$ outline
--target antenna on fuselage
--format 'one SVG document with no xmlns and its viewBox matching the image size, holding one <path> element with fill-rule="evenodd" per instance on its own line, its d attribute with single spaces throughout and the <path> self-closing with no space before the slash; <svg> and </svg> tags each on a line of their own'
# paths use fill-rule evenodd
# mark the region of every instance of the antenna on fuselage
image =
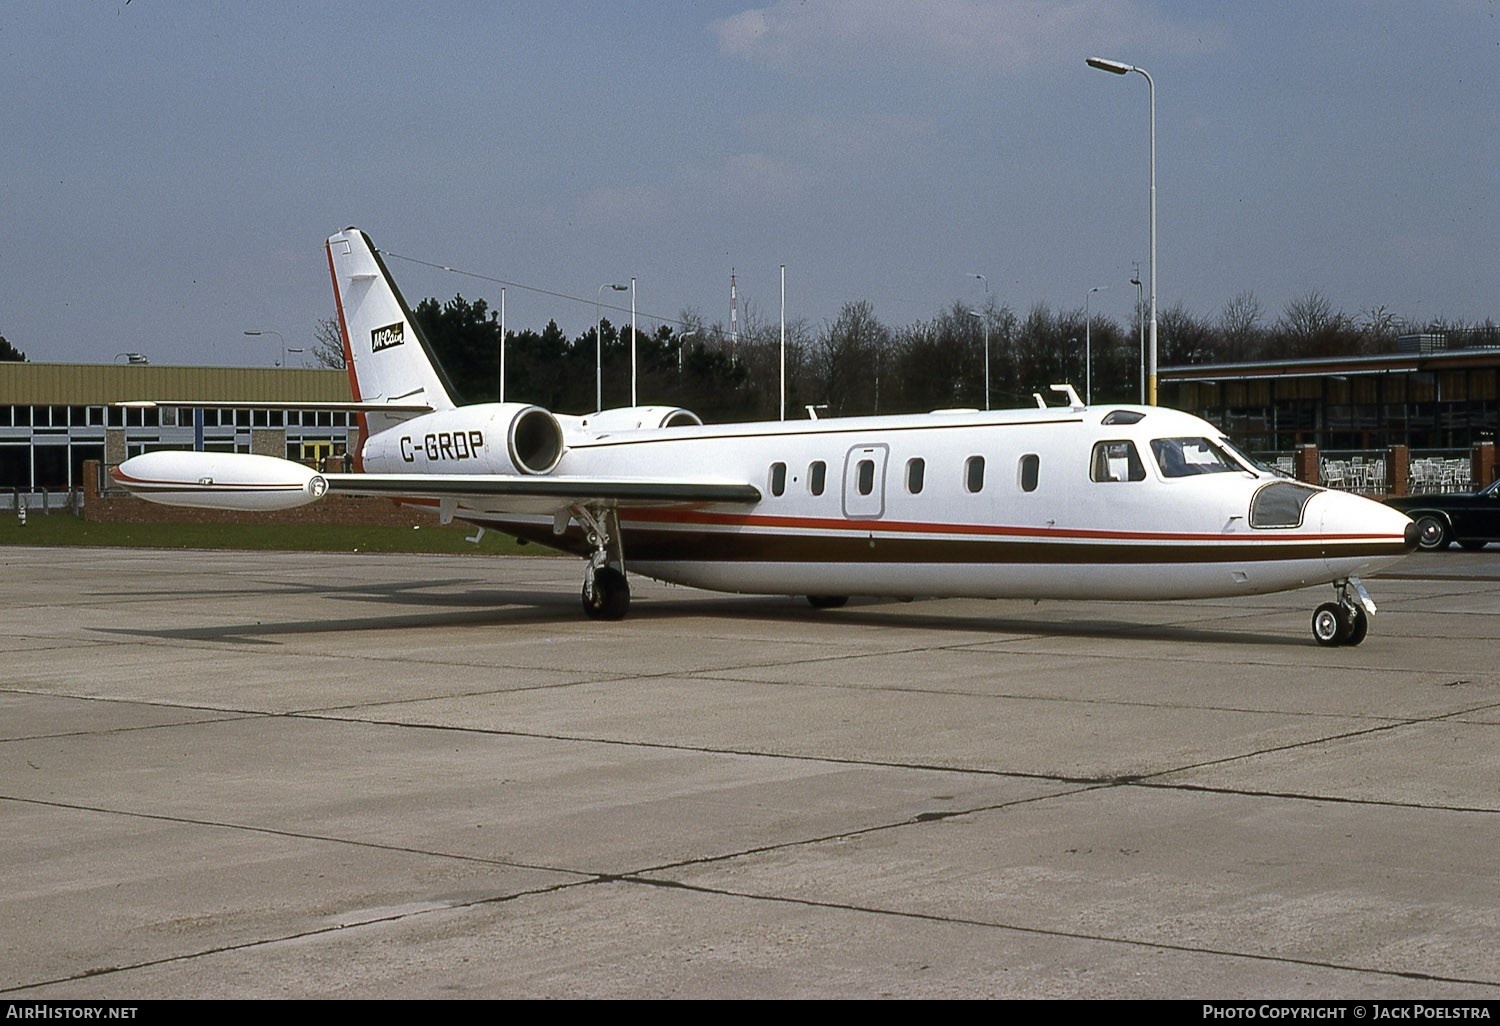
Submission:
<svg viewBox="0 0 1500 1026">
<path fill-rule="evenodd" d="M 1049 387 L 1052 391 L 1065 394 L 1068 399 L 1070 408 L 1074 411 L 1080 411 L 1087 408 L 1085 403 L 1081 400 L 1074 388 L 1071 384 L 1054 384 Z"/>
</svg>

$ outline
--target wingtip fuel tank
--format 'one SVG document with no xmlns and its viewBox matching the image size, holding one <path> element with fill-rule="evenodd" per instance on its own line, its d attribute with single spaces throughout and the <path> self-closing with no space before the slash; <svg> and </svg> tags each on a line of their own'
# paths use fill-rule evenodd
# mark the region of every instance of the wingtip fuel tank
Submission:
<svg viewBox="0 0 1500 1026">
<path fill-rule="evenodd" d="M 308 466 L 277 457 L 239 453 L 163 451 L 143 454 L 125 461 L 111 472 L 112 482 L 139 497 L 157 504 L 215 509 L 266 511 L 292 509 L 317 500 L 327 491 L 327 480 Z"/>
</svg>

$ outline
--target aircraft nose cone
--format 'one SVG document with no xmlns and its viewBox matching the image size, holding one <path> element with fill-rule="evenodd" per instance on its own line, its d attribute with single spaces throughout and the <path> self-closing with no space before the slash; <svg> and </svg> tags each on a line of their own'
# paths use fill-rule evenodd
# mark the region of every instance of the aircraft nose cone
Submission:
<svg viewBox="0 0 1500 1026">
<path fill-rule="evenodd" d="M 1318 496 L 1322 508 L 1321 524 L 1327 544 L 1325 555 L 1329 570 L 1337 577 L 1368 575 L 1411 552 L 1416 542 L 1415 524 L 1404 514 L 1382 503 L 1354 494 L 1327 490 Z"/>
<path fill-rule="evenodd" d="M 1409 522 L 1405 528 L 1404 533 L 1404 544 L 1407 552 L 1415 551 L 1418 545 L 1420 536 L 1418 528 L 1415 522 Z"/>
</svg>

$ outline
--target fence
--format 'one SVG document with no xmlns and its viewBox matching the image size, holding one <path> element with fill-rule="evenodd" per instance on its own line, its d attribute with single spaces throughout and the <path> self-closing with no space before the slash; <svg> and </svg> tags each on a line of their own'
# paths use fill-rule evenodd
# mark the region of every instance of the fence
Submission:
<svg viewBox="0 0 1500 1026">
<path fill-rule="evenodd" d="M 1398 494 L 1398 482 L 1404 481 L 1405 487 L 1401 494 L 1415 494 L 1470 491 L 1488 482 L 1474 480 L 1474 460 L 1471 454 L 1458 450 L 1409 451 L 1399 448 L 1394 450 L 1326 451 L 1318 453 L 1317 483 L 1325 487 L 1375 496 Z M 1261 455 L 1262 461 L 1288 476 L 1296 477 L 1296 454 L 1281 452 Z M 1404 458 L 1405 466 L 1398 468 L 1395 462 Z"/>
<path fill-rule="evenodd" d="M 52 511 L 64 511 L 79 515 L 82 507 L 83 497 L 82 489 L 74 489 L 26 491 L 15 489 L 0 493 L 0 510 L 14 512 L 23 507 L 29 512 L 48 514 Z"/>
</svg>

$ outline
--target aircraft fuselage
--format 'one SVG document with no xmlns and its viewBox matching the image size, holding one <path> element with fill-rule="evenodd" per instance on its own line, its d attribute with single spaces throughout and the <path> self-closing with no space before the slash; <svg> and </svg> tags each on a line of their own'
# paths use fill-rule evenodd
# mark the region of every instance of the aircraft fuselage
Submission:
<svg viewBox="0 0 1500 1026">
<path fill-rule="evenodd" d="M 562 477 L 681 475 L 750 481 L 762 491 L 757 503 L 617 509 L 629 570 L 670 582 L 723 591 L 784 594 L 1062 598 L 1172 599 L 1264 593 L 1366 575 L 1410 551 L 1407 518 L 1371 500 L 1291 482 L 1241 461 L 1214 427 L 1197 418 L 1164 408 L 1104 406 L 666 428 L 597 434 L 569 429 L 565 450 L 552 473 Z M 433 473 L 460 474 L 483 463 L 478 432 L 456 425 L 446 433 L 465 437 L 445 460 L 441 430 L 432 444 L 375 436 L 366 448 L 365 470 L 375 473 L 401 471 L 416 446 Z M 514 502 L 492 506 L 472 497 L 450 512 L 457 517 L 582 554 L 591 548 L 577 522 L 557 533 L 554 516 L 516 514 Z M 443 415 L 477 421 L 490 415 L 472 406 Z M 1184 444 L 1195 463 L 1168 463 Z"/>
</svg>

